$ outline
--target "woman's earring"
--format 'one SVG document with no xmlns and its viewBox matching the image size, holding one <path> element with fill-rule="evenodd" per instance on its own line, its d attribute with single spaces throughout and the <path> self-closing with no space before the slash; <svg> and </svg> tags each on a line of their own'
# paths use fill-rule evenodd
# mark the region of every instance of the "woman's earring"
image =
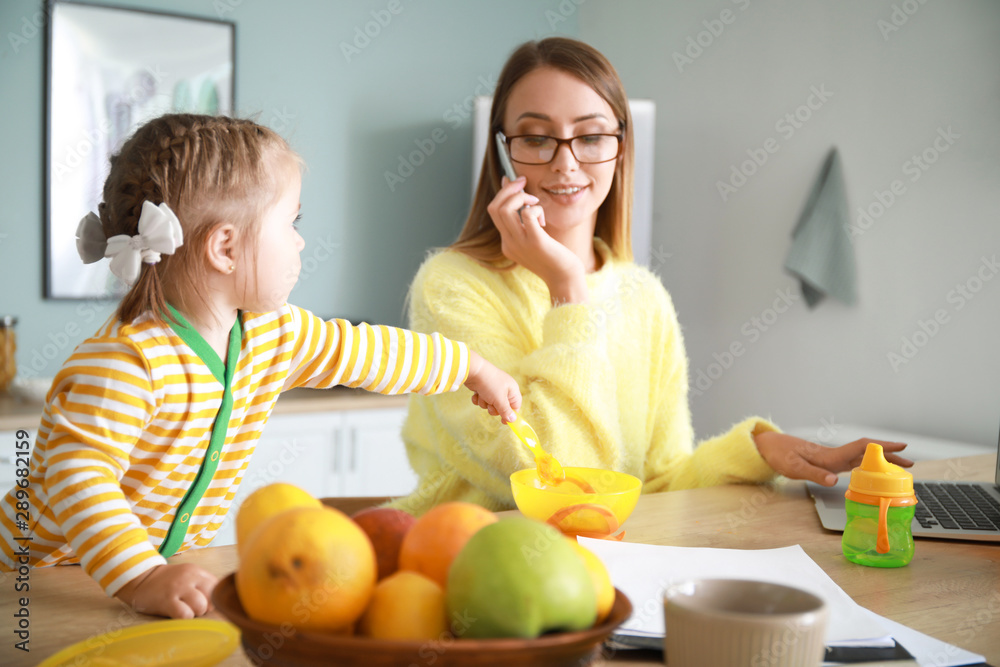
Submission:
<svg viewBox="0 0 1000 667">
<path fill-rule="evenodd" d="M 235 270 L 235 264 L 231 263 L 229 266 L 228 272 L 231 273 Z"/>
</svg>

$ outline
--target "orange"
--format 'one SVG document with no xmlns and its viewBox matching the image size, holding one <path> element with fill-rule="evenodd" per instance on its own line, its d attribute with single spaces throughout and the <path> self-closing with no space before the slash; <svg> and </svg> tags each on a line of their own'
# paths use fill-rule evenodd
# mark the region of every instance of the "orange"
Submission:
<svg viewBox="0 0 1000 667">
<path fill-rule="evenodd" d="M 418 573 L 409 571 L 399 571 L 378 582 L 369 605 L 359 623 L 358 634 L 380 639 L 417 640 L 437 640 L 447 633 L 448 625 L 444 590 L 437 583 Z"/>
<path fill-rule="evenodd" d="M 597 618 L 595 622 L 599 623 L 605 619 L 612 609 L 616 593 L 608 572 L 603 563 L 597 555 L 577 542 L 575 538 L 569 537 L 568 539 L 581 557 L 594 584 L 597 597 Z"/>
<path fill-rule="evenodd" d="M 603 505 L 595 503 L 580 503 L 564 507 L 554 513 L 547 519 L 548 523 L 556 527 L 565 534 L 599 538 L 608 538 L 620 541 L 625 534 L 620 534 L 616 537 L 611 537 L 620 526 L 616 516 L 612 511 Z"/>
<path fill-rule="evenodd" d="M 238 551 L 242 548 L 243 544 L 249 540 L 251 533 L 268 519 L 277 514 L 296 507 L 322 507 L 322 503 L 306 491 L 292 484 L 280 482 L 266 485 L 255 490 L 246 497 L 240 505 L 236 517 L 236 532 Z"/>
<path fill-rule="evenodd" d="M 455 501 L 437 505 L 417 520 L 404 537 L 400 550 L 399 569 L 418 572 L 437 582 L 443 589 L 447 584 L 448 571 L 455 557 L 473 535 L 481 528 L 498 520 L 494 513 L 474 503 Z"/>
<path fill-rule="evenodd" d="M 277 625 L 288 623 L 303 630 L 342 631 L 360 617 L 369 602 L 376 583 L 376 556 L 370 540 L 361 528 L 341 512 L 328 507 L 291 509 L 270 518 L 257 529 L 243 548 L 235 578 L 237 593 L 246 613 L 256 620 Z"/>
</svg>

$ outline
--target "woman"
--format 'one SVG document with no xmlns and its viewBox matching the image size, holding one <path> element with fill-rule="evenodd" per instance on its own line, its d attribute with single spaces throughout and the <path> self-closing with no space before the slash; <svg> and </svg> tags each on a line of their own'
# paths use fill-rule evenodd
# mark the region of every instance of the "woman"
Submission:
<svg viewBox="0 0 1000 667">
<path fill-rule="evenodd" d="M 627 97 L 615 70 L 599 51 L 565 37 L 525 43 L 512 54 L 499 77 L 491 112 L 491 132 L 503 132 L 518 179 L 503 178 L 495 142 L 489 142 L 472 210 L 456 243 L 425 261 L 410 288 L 410 327 L 466 341 L 518 380 L 524 398 L 520 414 L 537 432 L 543 446 L 565 465 L 616 469 L 642 478 L 644 493 L 736 482 L 764 482 L 777 473 L 833 485 L 836 474 L 859 463 L 868 439 L 831 449 L 780 433 L 768 420 L 752 417 L 696 447 L 688 404 L 688 363 L 672 300 L 656 277 L 632 262 L 630 245 L 633 145 Z M 496 510 L 514 507 L 508 477 L 516 469 L 535 466 L 531 455 L 509 432 L 459 396 L 412 397 L 403 433 L 411 463 L 420 479 L 416 492 L 394 504 L 419 515 L 439 502 L 464 499 Z M 888 453 L 901 450 L 905 444 L 882 443 Z M 906 466 L 912 463 L 890 453 L 888 459 Z"/>
</svg>

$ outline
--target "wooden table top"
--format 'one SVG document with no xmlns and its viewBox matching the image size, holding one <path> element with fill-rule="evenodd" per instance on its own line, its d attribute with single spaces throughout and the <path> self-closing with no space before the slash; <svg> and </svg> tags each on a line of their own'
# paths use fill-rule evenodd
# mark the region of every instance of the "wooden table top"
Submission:
<svg viewBox="0 0 1000 667">
<path fill-rule="evenodd" d="M 803 483 L 783 480 L 772 486 L 732 486 L 644 495 L 626 525 L 627 541 L 679 546 L 760 549 L 798 544 L 860 605 L 919 631 L 984 656 L 993 664 L 1000 664 L 1000 543 L 959 542 L 917 538 L 914 560 L 906 567 L 897 569 L 868 568 L 848 563 L 841 554 L 840 534 L 822 529 Z M 16 575 L 4 574 L 0 580 L 0 663 L 9 667 L 35 665 L 53 653 L 76 642 L 117 629 L 158 619 L 132 612 L 116 600 L 106 597 L 78 566 L 32 569 L 29 574 L 30 592 L 15 593 Z M 990 481 L 995 467 L 995 454 L 916 463 L 914 477 Z M 237 567 L 234 546 L 201 549 L 173 557 L 170 562 L 193 562 L 222 578 Z M 15 649 L 15 613 L 22 595 L 30 601 L 30 654 Z M 654 664 L 659 654 L 620 652 L 609 660 L 615 665 Z M 252 664 L 239 650 L 220 664 L 243 667 Z"/>
</svg>

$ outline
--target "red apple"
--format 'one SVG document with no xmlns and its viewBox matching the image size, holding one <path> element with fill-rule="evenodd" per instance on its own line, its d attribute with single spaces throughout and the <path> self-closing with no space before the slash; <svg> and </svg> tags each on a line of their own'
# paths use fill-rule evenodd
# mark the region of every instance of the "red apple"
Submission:
<svg viewBox="0 0 1000 667">
<path fill-rule="evenodd" d="M 369 537 L 375 549 L 377 559 L 378 579 L 380 580 L 396 572 L 398 568 L 399 552 L 404 537 L 416 521 L 415 517 L 402 510 L 386 507 L 374 507 L 359 511 L 351 517 Z"/>
</svg>

